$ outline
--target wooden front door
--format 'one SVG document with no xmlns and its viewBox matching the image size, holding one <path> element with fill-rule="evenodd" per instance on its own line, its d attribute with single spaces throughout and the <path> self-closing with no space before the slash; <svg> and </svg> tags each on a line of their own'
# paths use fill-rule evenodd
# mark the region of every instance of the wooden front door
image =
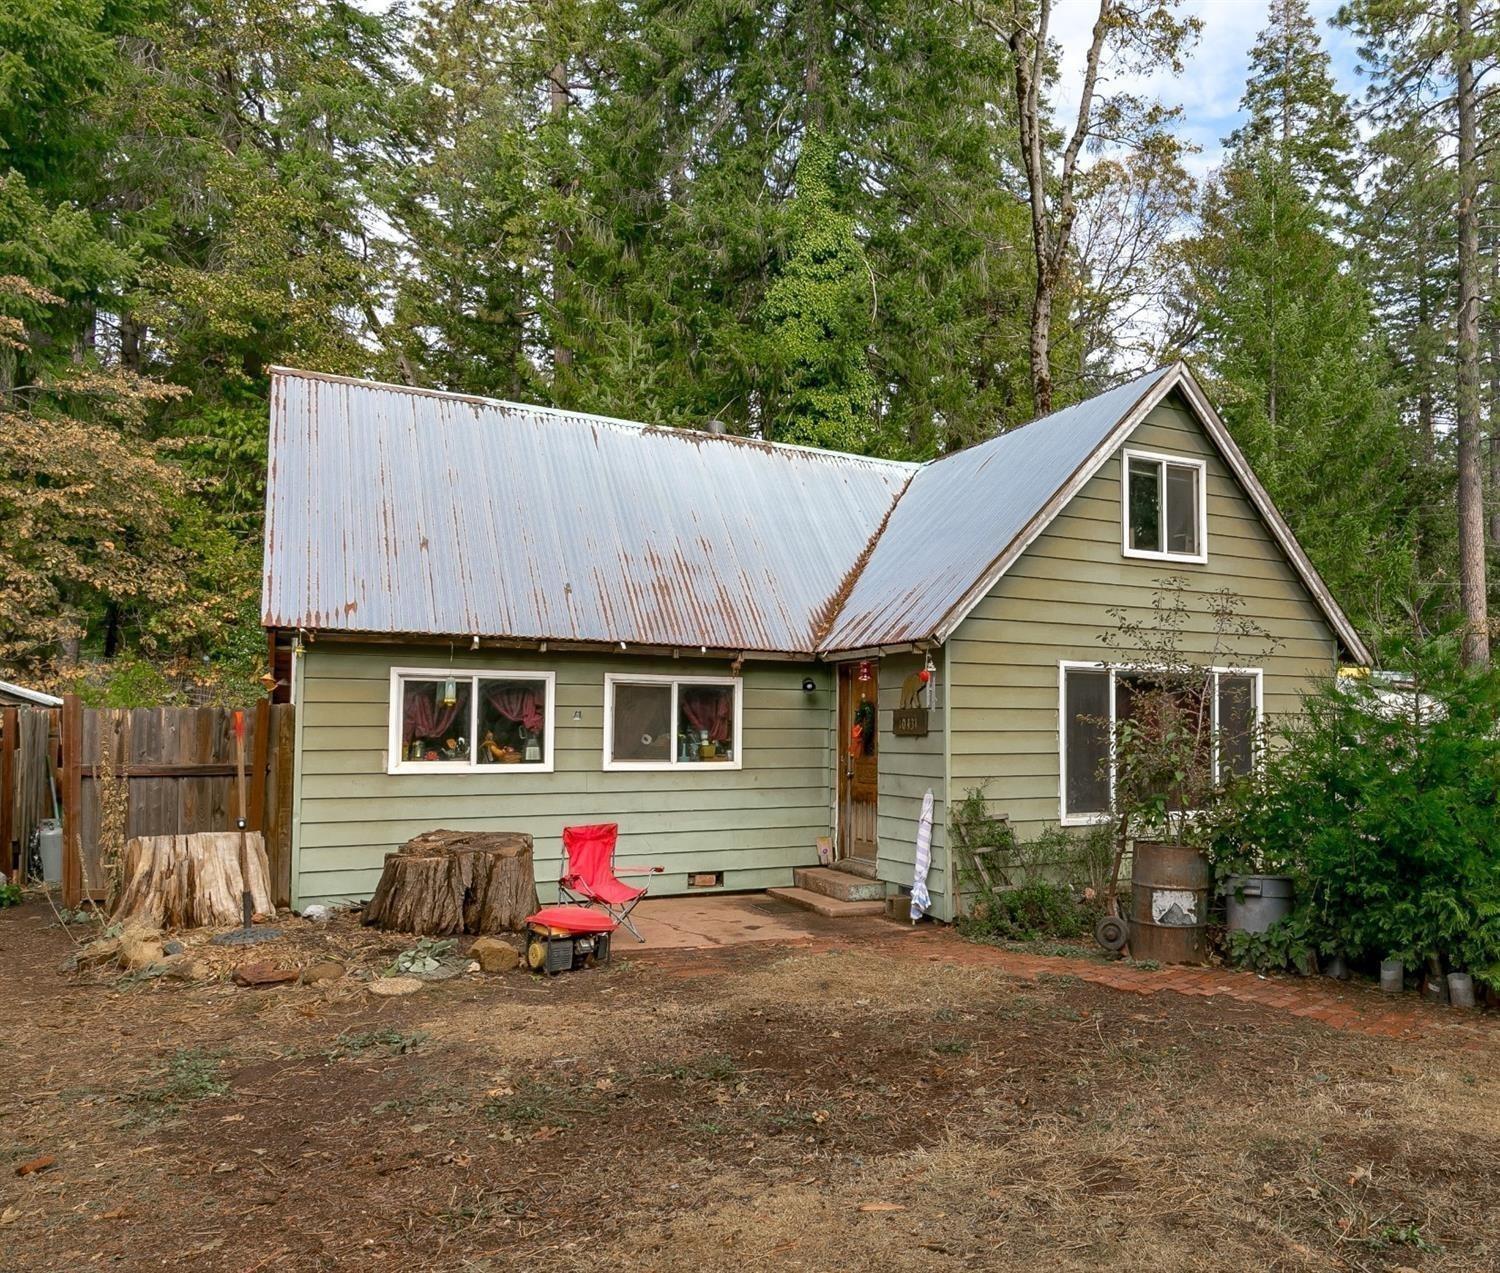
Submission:
<svg viewBox="0 0 1500 1273">
<path fill-rule="evenodd" d="M 877 722 L 878 664 L 874 661 L 839 664 L 838 794 L 839 858 L 874 871 L 877 850 L 877 805 L 878 801 Z"/>
</svg>

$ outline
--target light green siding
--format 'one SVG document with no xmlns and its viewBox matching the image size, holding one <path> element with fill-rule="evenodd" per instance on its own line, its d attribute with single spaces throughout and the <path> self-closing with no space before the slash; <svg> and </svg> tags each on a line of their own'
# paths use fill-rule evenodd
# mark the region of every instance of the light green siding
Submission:
<svg viewBox="0 0 1500 1273">
<path fill-rule="evenodd" d="M 1196 592 L 1227 588 L 1245 599 L 1244 611 L 1281 643 L 1271 658 L 1252 660 L 1264 669 L 1264 705 L 1268 718 L 1297 711 L 1310 682 L 1336 670 L 1336 639 L 1317 605 L 1187 407 L 1175 394 L 1151 413 L 1130 438 L 1130 445 L 1207 460 L 1208 558 L 1206 565 L 1125 558 L 1121 549 L 1120 458 L 1113 455 L 959 626 L 948 645 L 951 747 L 950 800 L 983 783 L 995 811 L 1007 813 L 1023 838 L 1059 821 L 1059 661 L 1107 659 L 1099 634 L 1116 629 L 1110 607 L 1125 607 L 1139 617 L 1151 603 L 1154 581 L 1169 575 L 1184 576 Z M 1211 647 L 1209 621 L 1195 612 L 1190 653 L 1206 658 Z M 1254 641 L 1224 664 L 1249 660 Z"/>
<path fill-rule="evenodd" d="M 724 676 L 728 665 L 720 661 L 583 654 L 459 650 L 395 644 L 369 645 L 323 642 L 311 645 L 300 662 L 293 903 L 368 898 L 378 880 L 384 855 L 420 832 L 436 828 L 524 830 L 536 839 L 536 877 L 544 901 L 555 894 L 564 824 L 619 821 L 621 861 L 666 865 L 667 873 L 650 881 L 653 894 L 685 891 L 688 872 L 723 871 L 726 890 L 790 885 L 792 867 L 816 863 L 816 838 L 830 833 L 833 708 L 831 669 L 788 662 L 746 664 L 743 675 L 743 768 L 609 773 L 601 765 L 605 673 Z M 537 773 L 506 766 L 469 773 L 386 774 L 391 666 L 550 670 L 556 673 L 555 772 Z M 810 694 L 800 687 L 810 674 L 819 687 Z"/>
<path fill-rule="evenodd" d="M 934 795 L 932 866 L 927 880 L 936 916 L 951 918 L 948 896 L 946 840 L 946 798 L 944 771 L 945 692 L 939 676 L 926 738 L 896 737 L 892 731 L 892 714 L 900 704 L 904 678 L 918 671 L 924 660 L 914 654 L 883 658 L 879 664 L 878 723 L 878 877 L 887 882 L 908 886 L 912 883 L 917 831 L 924 794 L 931 788 Z"/>
</svg>

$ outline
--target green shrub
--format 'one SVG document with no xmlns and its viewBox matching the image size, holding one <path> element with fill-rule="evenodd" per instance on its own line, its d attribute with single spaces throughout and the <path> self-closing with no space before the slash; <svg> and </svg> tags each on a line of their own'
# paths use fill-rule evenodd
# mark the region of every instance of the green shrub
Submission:
<svg viewBox="0 0 1500 1273">
<path fill-rule="evenodd" d="M 1272 749 L 1262 779 L 1244 789 L 1214 827 L 1212 851 L 1220 875 L 1249 868 L 1291 874 L 1297 880 L 1296 930 L 1315 951 L 1361 960 L 1401 957 L 1412 963 L 1433 955 L 1500 987 L 1500 671 L 1465 672 L 1448 644 L 1411 652 L 1414 690 L 1400 693 L 1371 682 L 1347 680 L 1308 697 L 1305 713 Z"/>
<path fill-rule="evenodd" d="M 1077 901 L 1070 888 L 1038 880 L 1013 889 L 996 891 L 978 900 L 969 915 L 961 921 L 961 927 L 971 935 L 1000 940 L 1035 941 L 1045 938 L 1076 939 L 1091 931 L 1093 921 L 1090 911 Z"/>
<path fill-rule="evenodd" d="M 968 913 L 958 922 L 965 933 L 985 939 L 1035 941 L 1045 938 L 1072 940 L 1090 933 L 1103 907 L 1112 866 L 1113 843 L 1111 827 L 1100 825 L 1075 832 L 1059 827 L 1045 827 L 1033 840 L 1018 840 L 1005 818 L 993 814 L 981 788 L 972 788 L 950 811 L 950 840 L 955 852 L 961 887 L 969 898 Z"/>
</svg>

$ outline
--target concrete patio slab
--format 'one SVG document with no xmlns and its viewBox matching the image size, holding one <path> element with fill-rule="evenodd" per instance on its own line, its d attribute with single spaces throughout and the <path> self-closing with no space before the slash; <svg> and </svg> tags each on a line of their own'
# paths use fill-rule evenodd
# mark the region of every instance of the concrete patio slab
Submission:
<svg viewBox="0 0 1500 1273">
<path fill-rule="evenodd" d="M 643 900 L 631 914 L 646 941 L 639 945 L 622 929 L 614 938 L 614 950 L 621 955 L 667 950 L 709 949 L 755 942 L 802 942 L 860 936 L 889 935 L 902 927 L 877 916 L 827 918 L 759 892 L 701 896 L 676 896 Z"/>
</svg>

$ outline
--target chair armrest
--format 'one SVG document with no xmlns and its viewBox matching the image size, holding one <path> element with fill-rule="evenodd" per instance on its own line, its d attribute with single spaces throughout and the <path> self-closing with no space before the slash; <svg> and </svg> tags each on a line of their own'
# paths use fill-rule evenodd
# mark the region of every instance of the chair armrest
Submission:
<svg viewBox="0 0 1500 1273">
<path fill-rule="evenodd" d="M 660 874 L 665 872 L 665 867 L 658 865 L 654 866 L 622 865 L 616 864 L 613 869 L 615 876 Z"/>
</svg>

